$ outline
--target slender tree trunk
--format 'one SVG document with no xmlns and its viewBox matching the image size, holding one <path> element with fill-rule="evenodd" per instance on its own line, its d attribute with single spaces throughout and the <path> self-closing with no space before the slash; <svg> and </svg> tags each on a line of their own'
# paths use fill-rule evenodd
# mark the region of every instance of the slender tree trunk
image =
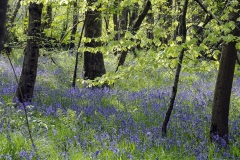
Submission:
<svg viewBox="0 0 240 160">
<path fill-rule="evenodd" d="M 114 39 L 114 40 L 118 40 L 119 34 L 119 26 L 118 19 L 118 15 L 119 14 L 115 13 L 114 12 L 113 17 L 114 30 L 116 33 Z M 119 4 L 119 0 L 115 0 L 114 3 L 115 8 L 117 8 Z"/>
<path fill-rule="evenodd" d="M 215 136 L 218 136 L 222 138 L 228 143 L 228 125 L 229 107 L 231 92 L 235 66 L 237 53 L 236 46 L 235 48 L 236 42 L 234 41 L 223 45 L 222 52 L 218 74 L 217 79 L 214 95 L 212 111 L 211 125 L 210 132 L 210 139 L 214 141 L 217 140 Z M 236 23 L 236 26 L 238 26 L 237 21 L 238 17 L 239 19 L 239 14 L 240 4 L 235 8 L 239 11 L 236 13 L 230 13 L 229 17 L 229 21 L 232 21 Z M 240 32 L 239 28 L 236 27 L 232 32 L 234 36 L 238 37 L 240 36 Z"/>
<path fill-rule="evenodd" d="M 111 33 L 109 30 L 109 21 L 110 17 L 108 13 L 107 12 L 107 16 L 106 14 L 104 18 L 105 24 L 105 26 L 107 34 L 110 35 Z"/>
<path fill-rule="evenodd" d="M 18 0 L 18 1 L 15 8 L 13 12 L 14 13 L 10 15 L 9 13 L 7 17 L 8 28 L 5 29 L 5 43 L 10 43 L 14 40 L 17 40 L 16 34 L 13 32 L 8 31 L 14 26 L 14 21 L 21 6 L 21 1 L 23 0 Z M 10 55 L 11 50 L 12 50 L 10 46 L 8 46 L 4 48 L 8 55 L 9 53 Z M 13 38 L 9 39 L 11 38 L 9 37 L 15 37 Z"/>
<path fill-rule="evenodd" d="M 16 7 L 11 17 L 10 16 L 10 21 L 9 22 L 11 26 L 13 24 L 19 10 L 21 6 L 21 1 L 23 0 L 18 0 Z"/>
<path fill-rule="evenodd" d="M 45 16 L 43 17 L 46 19 L 43 23 L 42 26 L 43 30 L 46 29 L 52 28 L 51 27 L 51 26 L 53 19 L 52 10 L 52 6 L 53 5 L 49 4 L 46 6 L 46 11 L 47 11 Z"/>
<path fill-rule="evenodd" d="M 4 44 L 3 40 L 4 42 L 5 28 L 4 30 L 5 26 L 6 16 L 7 6 L 8 0 L 1 0 L 0 3 L 0 52 L 3 48 L 3 44 Z"/>
<path fill-rule="evenodd" d="M 79 17 L 78 10 L 78 0 L 76 0 L 74 3 L 73 19 L 73 26 L 71 34 L 70 42 L 69 49 L 70 49 L 74 48 L 75 44 L 74 46 L 75 35 L 77 30 L 78 22 L 78 15 Z"/>
<path fill-rule="evenodd" d="M 85 47 L 94 48 L 102 46 L 100 41 L 95 38 L 97 38 L 101 37 L 102 33 L 102 20 L 101 11 L 97 10 L 91 10 L 90 7 L 87 11 L 86 15 L 85 28 L 85 37 L 87 38 L 91 38 L 91 42 L 85 43 Z M 100 77 L 104 74 L 106 73 L 104 63 L 103 54 L 99 51 L 96 52 L 98 53 L 93 53 L 89 51 L 85 51 L 84 54 L 84 59 L 83 74 L 83 78 L 86 79 L 94 80 L 96 77 Z M 92 4 L 98 0 L 89 0 L 87 1 L 89 6 L 94 5 Z"/>
<path fill-rule="evenodd" d="M 67 31 L 68 27 L 69 19 L 69 4 L 67 7 L 66 19 L 63 23 L 62 26 L 62 30 L 60 38 L 60 42 L 62 43 L 62 42 L 66 35 L 65 35 Z"/>
<path fill-rule="evenodd" d="M 31 100 L 33 96 L 34 87 L 36 79 L 37 74 L 37 70 L 39 53 L 39 41 L 40 43 L 39 37 L 41 34 L 41 17 L 43 5 L 41 4 L 33 3 L 31 2 L 29 6 L 29 13 L 28 34 L 29 38 L 27 41 L 27 45 L 25 51 L 23 66 L 17 90 L 15 95 L 18 100 L 22 103 L 26 101 L 31 101 Z"/>
<path fill-rule="evenodd" d="M 73 78 L 72 87 L 75 88 L 77 75 L 78 61 L 79 57 L 78 59 L 79 55 L 78 49 L 80 48 L 80 47 L 82 39 L 83 33 L 85 27 L 86 17 L 85 18 L 83 24 L 81 33 L 79 41 L 77 48 L 77 52 L 76 57 L 74 71 Z"/>
<path fill-rule="evenodd" d="M 167 130 L 167 125 L 170 118 L 174 103 L 177 92 L 179 79 L 182 65 L 182 63 L 184 55 L 185 50 L 184 47 L 180 53 L 179 58 L 179 60 L 175 76 L 174 83 L 172 90 L 169 106 L 169 107 L 166 114 L 162 127 L 162 135 L 165 136 L 166 136 Z M 186 41 L 186 16 L 188 4 L 188 0 L 185 0 L 183 8 L 183 12 L 181 16 L 181 23 L 180 27 L 181 29 L 179 35 L 182 35 L 182 43 L 185 43 Z"/>
<path fill-rule="evenodd" d="M 130 27 L 130 29 L 133 35 L 135 35 L 137 31 L 138 31 L 140 26 L 142 23 L 142 22 L 146 16 L 151 6 L 151 2 L 148 0 L 142 12 L 135 21 L 133 25 L 133 26 Z M 119 67 L 124 64 L 128 51 L 122 51 L 121 55 L 120 55 L 117 67 L 115 71 L 117 72 Z"/>
<path fill-rule="evenodd" d="M 113 17 L 114 27 L 114 31 L 117 31 L 116 35 L 115 33 L 115 38 L 113 39 L 118 40 L 119 40 L 123 38 L 125 35 L 126 30 L 127 32 L 128 16 L 128 11 L 129 11 L 128 7 L 124 7 L 121 13 L 121 15 L 114 14 Z M 118 4 L 116 0 L 115 3 L 116 8 Z"/>
<path fill-rule="evenodd" d="M 136 19 L 138 15 L 139 4 L 137 3 L 134 4 L 134 9 L 132 10 L 130 15 L 129 26 L 133 26 L 133 24 Z"/>
<path fill-rule="evenodd" d="M 114 37 L 114 40 L 118 40 L 119 24 L 118 26 L 118 16 L 119 15 L 115 14 L 113 16 L 114 30 L 116 33 Z"/>
<path fill-rule="evenodd" d="M 120 34 L 120 38 L 118 39 L 122 39 L 125 35 L 126 30 L 127 32 L 128 17 L 128 7 L 124 7 L 121 15 L 119 18 L 119 24 L 120 30 L 119 28 Z"/>
<path fill-rule="evenodd" d="M 152 8 L 153 7 L 150 8 L 151 12 L 150 11 L 147 15 L 147 22 L 149 25 L 149 27 L 147 29 L 147 38 L 150 39 L 154 39 L 153 28 L 154 20 L 154 16 L 152 12 Z"/>
</svg>

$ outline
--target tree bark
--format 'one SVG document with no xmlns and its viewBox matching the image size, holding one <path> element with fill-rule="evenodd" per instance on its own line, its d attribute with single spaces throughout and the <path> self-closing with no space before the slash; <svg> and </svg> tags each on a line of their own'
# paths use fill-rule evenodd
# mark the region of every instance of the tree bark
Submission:
<svg viewBox="0 0 240 160">
<path fill-rule="evenodd" d="M 15 95 L 18 100 L 22 103 L 24 102 L 31 101 L 31 100 L 33 96 L 34 87 L 36 79 L 37 74 L 37 70 L 39 53 L 39 43 L 40 41 L 39 37 L 41 34 L 41 17 L 43 5 L 41 4 L 33 3 L 31 2 L 29 6 L 29 13 L 28 34 L 29 38 L 27 41 L 27 45 L 25 51 L 23 66 L 17 90 Z"/>
<path fill-rule="evenodd" d="M 0 3 L 0 52 L 3 48 L 4 42 L 3 43 L 5 35 L 4 32 L 5 34 L 5 28 L 4 30 L 5 26 L 6 16 L 7 6 L 8 0 L 1 0 Z"/>
<path fill-rule="evenodd" d="M 167 130 L 167 125 L 169 121 L 173 107 L 175 99 L 177 92 L 179 79 L 182 65 L 182 63 L 184 56 L 185 48 L 183 48 L 180 53 L 179 57 L 179 61 L 178 63 L 173 86 L 170 100 L 169 107 L 166 114 L 164 121 L 162 125 L 162 136 L 166 136 Z M 181 16 L 181 23 L 180 27 L 181 29 L 179 35 L 183 36 L 182 37 L 182 43 L 185 43 L 186 41 L 186 36 L 187 32 L 186 27 L 186 16 L 188 4 L 188 0 L 185 0 L 183 8 L 183 12 Z"/>
<path fill-rule="evenodd" d="M 228 143 L 228 125 L 229 107 L 231 92 L 233 79 L 236 60 L 237 53 L 236 46 L 235 48 L 236 42 L 234 41 L 224 44 L 222 49 L 221 56 L 220 64 L 215 89 L 213 102 L 212 113 L 210 132 L 210 139 L 214 141 L 216 140 L 216 136 L 218 136 L 225 140 L 226 143 Z M 238 11 L 238 13 L 234 12 L 230 13 L 229 17 L 229 21 L 232 21 L 236 23 L 236 26 L 238 26 L 237 21 L 239 17 L 239 13 L 240 3 L 236 8 Z M 240 32 L 238 27 L 236 27 L 232 32 L 234 36 L 238 37 L 240 36 Z"/>
<path fill-rule="evenodd" d="M 91 42 L 85 43 L 85 47 L 94 48 L 99 47 L 101 46 L 101 42 L 98 40 L 95 39 L 102 36 L 102 20 L 101 11 L 94 9 L 96 10 L 93 10 L 89 8 L 87 11 L 86 15 L 85 28 L 85 37 L 87 38 L 91 38 Z M 94 80 L 96 77 L 100 77 L 104 74 L 106 73 L 104 63 L 103 54 L 99 51 L 96 52 L 98 53 L 93 53 L 89 51 L 85 51 L 84 54 L 84 59 L 83 74 L 83 78 L 86 79 Z M 95 2 L 98 0 L 87 0 L 89 6 L 90 6 Z"/>
</svg>

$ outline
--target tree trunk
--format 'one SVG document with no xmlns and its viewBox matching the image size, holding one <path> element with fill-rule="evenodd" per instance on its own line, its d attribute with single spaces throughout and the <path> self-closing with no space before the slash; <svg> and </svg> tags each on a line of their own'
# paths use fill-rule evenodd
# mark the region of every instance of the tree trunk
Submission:
<svg viewBox="0 0 240 160">
<path fill-rule="evenodd" d="M 49 29 L 51 26 L 53 20 L 52 9 L 52 4 L 48 4 L 46 7 L 46 13 L 43 17 L 45 18 L 45 20 L 42 25 L 43 31 L 45 29 Z"/>
<path fill-rule="evenodd" d="M 10 21 L 9 22 L 11 26 L 13 24 L 19 10 L 21 6 L 21 1 L 23 0 L 18 0 L 16 7 L 11 17 L 10 16 Z"/>
<path fill-rule="evenodd" d="M 69 3 L 67 6 L 66 20 L 63 21 L 61 34 L 60 39 L 60 43 L 62 43 L 62 42 L 66 36 L 66 33 L 68 28 L 69 18 Z"/>
<path fill-rule="evenodd" d="M 138 15 L 139 4 L 137 3 L 134 4 L 134 9 L 132 10 L 130 16 L 131 14 L 129 22 L 129 26 L 133 26 L 133 24 L 136 19 Z"/>
<path fill-rule="evenodd" d="M 135 35 L 137 31 L 138 31 L 140 26 L 142 23 L 148 12 L 151 7 L 151 2 L 148 0 L 143 10 L 136 20 L 135 21 L 133 25 L 133 26 L 130 27 L 131 31 L 132 34 Z M 121 55 L 120 55 L 117 67 L 115 71 L 116 72 L 117 72 L 119 67 L 124 64 L 128 51 L 122 51 Z"/>
<path fill-rule="evenodd" d="M 8 0 L 1 0 L 0 3 L 0 51 L 2 50 L 4 42 L 3 43 L 4 39 L 4 35 L 5 29 L 4 30 L 5 26 L 6 16 L 7 6 Z"/>
<path fill-rule="evenodd" d="M 128 16 L 128 11 L 129 11 L 128 7 L 124 7 L 121 13 L 121 15 L 114 14 L 113 17 L 114 27 L 114 31 L 118 31 L 117 32 L 115 35 L 115 36 L 114 40 L 118 40 L 122 39 L 125 35 L 126 30 L 127 32 Z M 117 8 L 118 2 L 118 1 L 115 1 L 115 5 Z"/>
<path fill-rule="evenodd" d="M 147 37 L 148 39 L 152 39 L 153 40 L 154 39 L 153 28 L 154 20 L 154 16 L 152 12 L 152 6 L 150 9 L 151 13 L 150 11 L 147 15 L 147 19 L 146 20 L 149 25 L 149 27 L 147 29 Z"/>
<path fill-rule="evenodd" d="M 210 132 L 210 139 L 214 141 L 216 140 L 216 136 L 218 136 L 225 140 L 227 144 L 228 142 L 228 125 L 229 107 L 231 92 L 233 79 L 236 60 L 237 53 L 236 46 L 235 48 L 236 42 L 234 41 L 223 45 L 221 56 L 220 64 L 215 89 L 213 102 L 212 113 Z M 230 13 L 229 17 L 229 21 L 231 21 L 235 22 L 237 27 L 237 20 L 239 17 L 239 11 L 240 5 L 239 3 L 237 7 L 238 13 Z M 232 32 L 233 36 L 239 37 L 240 33 L 239 28 L 236 27 Z"/>
<path fill-rule="evenodd" d="M 162 125 L 162 136 L 166 136 L 167 130 L 167 125 L 169 121 L 173 108 L 175 99 L 177 92 L 179 79 L 182 65 L 182 63 L 184 56 L 185 48 L 183 48 L 180 53 L 179 57 L 179 61 L 178 63 L 176 72 L 173 86 L 170 100 L 169 107 L 166 114 L 164 121 Z M 185 43 L 186 41 L 186 36 L 187 32 L 186 25 L 186 16 L 188 4 L 188 0 L 185 0 L 183 8 L 183 12 L 181 16 L 180 26 L 181 30 L 179 30 L 179 35 L 183 36 L 182 37 L 182 43 Z"/>
<path fill-rule="evenodd" d="M 95 40 L 100 37 L 101 37 L 102 33 L 102 22 L 101 11 L 95 10 L 91 10 L 90 7 L 87 11 L 86 15 L 85 28 L 85 37 L 87 38 L 91 38 L 91 42 L 85 43 L 85 47 L 94 48 L 99 47 L 101 46 L 101 42 L 99 40 Z M 107 72 L 105 70 L 103 55 L 100 51 L 97 51 L 97 53 L 92 53 L 89 51 L 85 51 L 84 54 L 84 59 L 83 74 L 83 78 L 86 79 L 94 80 L 96 77 L 100 77 Z M 95 2 L 98 0 L 87 0 L 89 6 L 90 6 Z"/>
<path fill-rule="evenodd" d="M 119 30 L 118 15 L 119 14 L 115 13 L 114 12 L 113 17 L 114 30 L 116 33 L 114 39 L 114 40 L 118 40 L 119 35 L 118 37 Z M 114 3 L 115 8 L 117 8 L 119 4 L 119 0 L 115 0 Z"/>
<path fill-rule="evenodd" d="M 72 87 L 75 88 L 77 75 L 78 61 L 79 54 L 78 50 L 80 47 L 82 40 L 83 32 L 85 28 L 86 17 L 85 16 L 84 21 L 82 27 L 82 28 L 78 44 L 77 49 L 76 57 L 74 71 L 73 78 Z"/>
<path fill-rule="evenodd" d="M 39 53 L 39 41 L 40 43 L 39 37 L 41 34 L 41 17 L 43 5 L 41 4 L 33 3 L 31 2 L 29 6 L 29 13 L 28 34 L 29 38 L 27 41 L 27 45 L 25 51 L 23 66 L 17 90 L 15 95 L 18 100 L 22 103 L 27 101 L 31 101 L 31 100 L 33 96 L 34 87 L 36 79 L 37 74 L 37 70 Z"/>
<path fill-rule="evenodd" d="M 77 30 L 78 22 L 78 0 L 76 0 L 74 3 L 74 4 L 73 8 L 74 6 L 73 13 L 73 27 L 72 29 L 70 41 L 69 48 L 70 49 L 74 48 L 75 44 L 74 45 L 75 35 Z"/>
<path fill-rule="evenodd" d="M 128 9 L 129 11 L 128 7 L 124 7 L 122 11 L 122 13 L 120 17 L 119 18 L 119 23 L 120 31 L 119 29 L 120 33 L 120 38 L 118 39 L 122 39 L 125 35 L 126 30 L 127 32 L 128 17 Z"/>
</svg>

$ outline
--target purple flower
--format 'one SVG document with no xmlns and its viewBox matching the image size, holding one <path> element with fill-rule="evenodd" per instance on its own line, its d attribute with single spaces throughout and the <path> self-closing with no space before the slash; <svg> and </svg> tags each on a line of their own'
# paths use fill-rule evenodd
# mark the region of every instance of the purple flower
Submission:
<svg viewBox="0 0 240 160">
<path fill-rule="evenodd" d="M 28 154 L 25 150 L 21 150 L 23 151 L 20 151 L 19 155 L 20 159 L 23 159 L 30 160 L 30 158 Z"/>
<path fill-rule="evenodd" d="M 95 153 L 96 158 L 100 152 L 98 149 Z"/>
<path fill-rule="evenodd" d="M 56 136 L 57 132 L 57 130 L 53 129 L 52 131 L 54 136 Z"/>
<path fill-rule="evenodd" d="M 224 151 L 223 156 L 227 158 L 231 158 L 231 157 L 230 153 L 226 152 L 225 153 Z"/>
</svg>

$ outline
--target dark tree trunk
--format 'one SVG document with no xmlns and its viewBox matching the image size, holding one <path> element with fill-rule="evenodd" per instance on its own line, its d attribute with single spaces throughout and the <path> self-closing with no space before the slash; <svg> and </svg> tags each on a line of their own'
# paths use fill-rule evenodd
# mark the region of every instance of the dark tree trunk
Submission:
<svg viewBox="0 0 240 160">
<path fill-rule="evenodd" d="M 172 7 L 173 1 L 174 0 L 167 0 L 167 5 L 170 9 Z"/>
<path fill-rule="evenodd" d="M 119 18 L 119 22 L 120 32 L 120 39 L 122 39 L 125 35 L 126 30 L 127 32 L 128 17 L 128 7 L 124 7 L 121 15 Z"/>
<path fill-rule="evenodd" d="M 108 13 L 107 13 L 104 18 L 106 31 L 109 36 L 111 33 L 109 30 L 109 21 L 110 17 Z"/>
<path fill-rule="evenodd" d="M 173 109 L 174 103 L 178 88 L 178 84 L 181 70 L 182 64 L 182 63 L 184 56 L 185 49 L 183 48 L 180 53 L 179 56 L 179 61 L 178 63 L 176 72 L 173 86 L 171 95 L 170 100 L 169 106 L 167 111 L 166 114 L 164 121 L 162 125 L 162 136 L 166 136 L 167 130 L 167 125 L 168 123 Z M 185 43 L 186 41 L 186 36 L 187 32 L 186 25 L 186 16 L 188 4 L 188 0 L 185 0 L 183 8 L 183 12 L 181 16 L 180 26 L 181 30 L 179 30 L 179 35 L 183 36 L 182 37 L 182 43 Z"/>
<path fill-rule="evenodd" d="M 0 3 L 0 51 L 2 50 L 4 42 L 3 43 L 5 35 L 4 32 L 5 34 L 5 28 L 4 30 L 5 26 L 6 16 L 7 6 L 8 0 L 1 0 Z"/>
<path fill-rule="evenodd" d="M 119 38 L 118 34 L 119 30 L 118 15 L 119 14 L 115 13 L 114 12 L 113 17 L 114 30 L 116 33 L 114 39 L 114 40 L 118 40 L 118 36 Z M 119 0 L 115 0 L 114 3 L 115 8 L 118 8 L 119 2 Z"/>
<path fill-rule="evenodd" d="M 113 19 L 114 27 L 114 31 L 117 33 L 115 35 L 114 40 L 118 40 L 118 35 L 119 29 L 118 18 L 117 14 L 113 14 Z"/>
<path fill-rule="evenodd" d="M 210 132 L 211 138 L 212 140 L 214 135 L 218 135 L 224 138 L 227 142 L 228 136 L 228 123 L 229 107 L 231 92 L 235 64 L 236 58 L 236 53 L 235 42 L 231 42 L 223 46 L 222 53 L 219 70 L 214 94 L 214 99 L 212 111 L 211 128 Z"/>
<path fill-rule="evenodd" d="M 77 30 L 78 22 L 78 15 L 79 17 L 78 12 L 78 0 L 76 0 L 74 3 L 74 4 L 73 8 L 74 6 L 73 13 L 73 27 L 72 29 L 70 41 L 69 48 L 70 49 L 74 48 L 75 44 L 74 45 L 75 35 Z"/>
<path fill-rule="evenodd" d="M 228 125 L 229 107 L 231 92 L 235 66 L 237 53 L 235 45 L 236 45 L 236 42 L 230 42 L 228 43 L 223 45 L 221 56 L 220 64 L 215 88 L 213 104 L 212 110 L 212 114 L 210 132 L 210 139 L 214 141 L 216 135 L 221 137 L 222 138 L 228 143 Z M 240 5 L 239 3 L 237 8 L 238 12 L 238 13 L 231 13 L 229 16 L 229 21 L 233 21 L 236 23 L 238 22 L 236 22 L 239 17 L 239 12 Z M 235 27 L 237 28 L 232 31 L 233 36 L 239 37 L 240 33 L 239 28 Z M 237 23 L 236 26 L 238 26 Z"/>
<path fill-rule="evenodd" d="M 77 75 L 78 61 L 79 54 L 78 50 L 80 47 L 82 40 L 83 32 L 85 28 L 86 17 L 85 17 L 82 28 L 78 44 L 77 49 L 76 57 L 74 71 L 73 78 L 72 87 L 75 88 Z"/>
<path fill-rule="evenodd" d="M 85 43 L 85 47 L 94 48 L 99 47 L 101 46 L 101 42 L 98 40 L 95 39 L 101 37 L 102 33 L 102 22 L 101 11 L 88 9 L 86 14 L 85 29 L 85 37 L 87 38 L 91 38 L 91 42 Z M 97 53 L 92 53 L 89 51 L 85 51 L 84 54 L 84 59 L 83 74 L 83 78 L 86 79 L 94 80 L 96 77 L 100 77 L 107 72 L 105 70 L 103 55 L 100 51 L 97 51 Z M 90 6 L 95 2 L 98 0 L 87 0 L 89 6 Z"/>
<path fill-rule="evenodd" d="M 26 101 L 31 101 L 31 100 L 33 96 L 34 87 L 36 79 L 37 74 L 37 70 L 39 53 L 39 37 L 41 34 L 41 17 L 43 5 L 41 4 L 33 3 L 31 2 L 29 6 L 29 15 L 28 34 L 29 38 L 27 41 L 27 45 L 25 51 L 23 66 L 17 90 L 15 95 L 18 100 L 22 103 Z"/>
<path fill-rule="evenodd" d="M 147 38 L 150 39 L 154 39 L 153 28 L 154 20 L 154 16 L 152 12 L 152 6 L 150 9 L 151 13 L 150 11 L 147 15 L 147 20 L 146 18 L 148 25 L 149 23 L 149 27 L 147 29 Z"/>
<path fill-rule="evenodd" d="M 114 14 L 113 17 L 114 27 L 114 31 L 117 31 L 116 35 L 115 33 L 115 38 L 113 39 L 118 40 L 119 40 L 123 38 L 125 35 L 126 30 L 127 32 L 128 18 L 128 14 L 129 10 L 128 7 L 124 7 L 121 13 L 121 15 Z M 117 8 L 118 2 L 118 1 L 115 1 L 115 5 Z"/>
</svg>

